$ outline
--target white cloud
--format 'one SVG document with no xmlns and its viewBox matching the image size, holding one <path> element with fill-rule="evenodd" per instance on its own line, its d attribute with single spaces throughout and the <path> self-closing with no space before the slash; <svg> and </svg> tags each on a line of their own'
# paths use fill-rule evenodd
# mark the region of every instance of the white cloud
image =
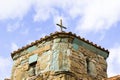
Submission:
<svg viewBox="0 0 120 80">
<path fill-rule="evenodd" d="M 85 10 L 81 19 L 79 22 L 78 26 L 77 27 L 78 30 L 91 31 L 107 30 L 108 29 L 118 22 L 120 19 L 119 20 L 120 14 L 119 16 L 120 12 L 120 1 L 118 0 L 113 1 L 115 0 L 91 0 L 93 1 L 89 4 L 88 5 L 85 9 Z"/>
<path fill-rule="evenodd" d="M 59 15 L 60 17 L 61 13 L 59 9 L 64 10 L 66 10 L 68 6 L 67 3 L 68 5 L 70 1 L 68 0 L 60 1 L 62 0 L 56 0 L 58 1 L 54 0 L 50 0 L 52 1 L 46 0 L 42 1 L 38 0 L 36 0 L 35 5 L 34 5 L 36 13 L 34 17 L 34 21 L 36 22 L 37 21 L 45 21 L 49 19 L 51 16 L 53 18 L 57 15 Z M 68 11 L 64 12 L 67 13 L 67 12 Z"/>
<path fill-rule="evenodd" d="M 47 0 L 42 1 L 40 0 L 36 0 L 34 5 L 36 14 L 34 16 L 34 20 L 35 22 L 40 21 L 45 21 L 49 19 L 49 18 L 53 16 L 53 14 L 56 15 L 54 14 L 58 14 L 58 10 L 57 10 L 52 6 L 56 6 L 56 2 L 55 4 L 56 1 L 52 0 L 51 1 Z"/>
<path fill-rule="evenodd" d="M 15 22 L 17 23 L 9 24 L 7 26 L 7 30 L 8 32 L 12 32 L 20 28 L 21 26 L 22 28 L 22 24 L 19 22 Z"/>
<path fill-rule="evenodd" d="M 33 3 L 33 0 L 0 0 L 0 20 L 8 19 L 12 19 L 17 18 L 22 19 L 24 17 L 31 7 Z"/>
<path fill-rule="evenodd" d="M 4 80 L 6 78 L 10 78 L 11 74 L 10 76 L 11 72 L 12 66 L 12 61 L 10 57 L 5 57 L 7 58 L 3 57 L 0 56 L 0 80 Z"/>
<path fill-rule="evenodd" d="M 110 49 L 110 54 L 107 60 L 108 64 L 108 69 L 107 72 L 108 70 L 108 74 L 109 78 L 111 76 L 119 75 L 120 73 L 120 46 L 116 46 Z"/>
<path fill-rule="evenodd" d="M 11 42 L 11 51 L 14 51 L 18 49 L 19 48 L 17 44 L 13 42 L 12 44 Z"/>
<path fill-rule="evenodd" d="M 65 18 L 69 18 L 69 20 L 73 20 L 77 18 L 79 19 L 75 22 L 73 22 L 77 25 L 76 27 L 76 31 L 80 32 L 81 31 L 86 31 L 84 32 L 92 31 L 97 32 L 101 30 L 106 30 L 112 27 L 120 20 L 120 0 L 75 0 L 77 1 L 71 0 L 72 1 L 66 0 L 62 1 L 62 0 L 28 0 L 10 0 L 0 0 L 0 20 L 12 18 L 12 19 L 17 18 L 18 18 L 22 19 L 28 12 L 31 8 L 32 6 L 35 11 L 35 14 L 33 14 L 33 21 L 36 22 L 41 21 L 45 21 L 51 18 L 53 18 L 53 21 L 56 16 L 61 16 L 61 13 Z"/>
<path fill-rule="evenodd" d="M 75 0 L 77 1 L 71 0 L 72 1 L 66 0 L 63 1 L 59 0 L 50 0 L 52 1 L 46 0 L 43 1 L 37 0 L 36 0 L 35 4 L 36 3 L 35 7 L 36 13 L 34 17 L 34 21 L 42 21 L 40 20 L 44 21 L 48 20 L 50 17 L 54 18 L 57 16 L 55 15 L 61 16 L 61 14 L 65 14 L 62 16 L 69 17 L 71 19 L 76 19 L 74 18 L 79 17 L 77 21 L 78 22 L 73 22 L 77 24 L 76 32 L 77 31 L 86 31 L 84 32 L 91 31 L 98 32 L 100 30 L 106 30 L 112 27 L 120 20 L 120 0 L 83 0 L 85 1 L 81 0 Z"/>
</svg>

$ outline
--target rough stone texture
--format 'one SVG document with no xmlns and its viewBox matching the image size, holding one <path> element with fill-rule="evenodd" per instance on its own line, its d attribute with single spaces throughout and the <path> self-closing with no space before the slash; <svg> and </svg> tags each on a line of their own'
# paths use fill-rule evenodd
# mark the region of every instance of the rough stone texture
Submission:
<svg viewBox="0 0 120 80">
<path fill-rule="evenodd" d="M 3 80 L 11 80 L 7 78 L 6 78 Z"/>
<path fill-rule="evenodd" d="M 102 80 L 120 80 L 120 75 L 116 75 L 118 76 L 115 76 L 108 78 Z"/>
<path fill-rule="evenodd" d="M 11 80 L 102 80 L 103 78 L 107 78 L 107 72 L 106 74 L 107 64 L 105 59 L 108 57 L 106 56 L 108 53 L 104 51 L 100 50 L 92 45 L 87 43 L 82 41 L 74 36 L 64 35 L 65 34 L 60 34 L 42 41 L 33 46 L 31 46 L 18 53 L 14 54 L 14 56 L 12 56 L 14 61 L 14 64 L 12 70 Z M 94 51 L 92 50 L 87 47 L 90 47 L 92 46 L 92 48 L 97 49 Z M 38 56 L 36 59 L 34 55 L 36 55 Z M 99 51 L 103 53 L 95 52 L 96 51 Z"/>
</svg>

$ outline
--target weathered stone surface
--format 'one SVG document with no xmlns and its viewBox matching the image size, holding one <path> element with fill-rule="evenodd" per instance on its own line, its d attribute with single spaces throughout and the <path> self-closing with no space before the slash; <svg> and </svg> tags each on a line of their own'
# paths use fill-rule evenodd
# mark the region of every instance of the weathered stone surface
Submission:
<svg viewBox="0 0 120 80">
<path fill-rule="evenodd" d="M 25 73 L 22 69 L 22 67 L 19 67 L 15 69 L 13 77 L 13 80 L 22 80 L 25 76 L 24 75 Z"/>
<path fill-rule="evenodd" d="M 43 80 L 43 77 L 39 77 L 39 76 L 34 80 Z"/>
<path fill-rule="evenodd" d="M 35 62 L 37 62 L 38 56 L 38 54 L 35 54 L 29 57 L 29 64 L 31 64 Z"/>
<path fill-rule="evenodd" d="M 96 77 L 97 73 L 96 68 L 96 66 L 93 61 L 90 61 L 88 64 L 89 74 L 94 77 Z"/>
<path fill-rule="evenodd" d="M 35 76 L 35 68 L 31 67 L 30 68 L 28 72 L 29 77 Z"/>
<path fill-rule="evenodd" d="M 109 78 L 101 79 L 104 80 L 120 80 L 120 75 L 116 75 L 118 76 L 114 76 Z"/>
<path fill-rule="evenodd" d="M 79 46 L 78 45 L 74 43 L 73 45 L 73 49 L 77 51 L 79 48 Z"/>
<path fill-rule="evenodd" d="M 40 48 L 32 52 L 33 53 L 39 53 L 37 54 L 41 55 L 41 53 L 50 49 L 52 47 L 50 45 L 46 45 L 46 46 Z"/>
<path fill-rule="evenodd" d="M 13 60 L 15 60 L 19 57 L 21 57 L 17 54 L 16 54 L 13 56 Z"/>
<path fill-rule="evenodd" d="M 60 52 L 58 51 L 60 50 L 54 50 L 52 53 L 52 60 L 50 66 L 50 70 L 55 70 L 55 71 L 59 69 L 58 62 L 58 56 Z"/>
<path fill-rule="evenodd" d="M 102 80 L 102 78 L 106 78 L 107 76 L 106 72 L 107 68 L 107 64 L 105 59 L 106 57 L 106 55 L 101 55 L 105 53 L 104 52 L 100 53 L 102 51 L 100 51 L 94 47 L 89 44 L 85 43 L 84 41 L 78 40 L 79 39 L 72 36 L 70 37 L 68 34 L 65 38 L 63 34 L 62 37 L 54 36 L 54 37 L 43 41 L 38 43 L 35 45 L 25 49 L 26 50 L 21 51 L 19 55 L 17 54 L 16 54 L 13 56 L 14 64 L 12 71 L 12 76 L 11 80 Z M 35 55 L 37 56 L 34 56 Z"/>
<path fill-rule="evenodd" d="M 74 43 L 79 45 L 80 46 L 84 47 L 89 50 L 93 52 L 98 55 L 102 56 L 106 59 L 108 56 L 109 55 L 105 52 L 99 49 L 98 49 L 95 47 L 86 43 L 83 41 L 76 38 L 74 38 L 73 43 L 74 45 Z"/>
<path fill-rule="evenodd" d="M 27 63 L 23 64 L 23 68 L 22 66 L 23 71 L 27 71 L 29 69 L 29 65 L 30 64 Z"/>
<path fill-rule="evenodd" d="M 52 41 L 55 43 L 59 43 L 61 40 L 61 38 L 57 38 Z"/>
<path fill-rule="evenodd" d="M 65 43 L 53 43 L 52 50 L 56 50 L 65 51 L 68 49 L 69 44 Z"/>
<path fill-rule="evenodd" d="M 29 61 L 28 60 L 27 58 L 26 60 L 22 60 L 21 63 L 21 65 Z"/>
<path fill-rule="evenodd" d="M 40 67 L 40 71 L 43 71 L 41 72 L 49 70 L 50 63 L 52 59 L 51 56 L 52 58 L 52 54 L 51 53 L 53 52 L 50 51 L 43 53 L 39 59 L 38 61 L 39 61 L 40 66 L 37 67 Z"/>
<path fill-rule="evenodd" d="M 62 38 L 61 41 L 62 42 L 68 43 L 68 40 L 70 39 L 66 38 Z"/>
<path fill-rule="evenodd" d="M 31 52 L 37 49 L 37 47 L 35 46 L 33 46 L 29 48 L 28 47 L 27 52 Z"/>
</svg>

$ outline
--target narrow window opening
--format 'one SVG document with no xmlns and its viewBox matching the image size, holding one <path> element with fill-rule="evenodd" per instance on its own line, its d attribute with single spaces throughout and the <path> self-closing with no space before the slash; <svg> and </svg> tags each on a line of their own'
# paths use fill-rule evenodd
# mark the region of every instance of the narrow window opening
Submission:
<svg viewBox="0 0 120 80">
<path fill-rule="evenodd" d="M 36 62 L 33 63 L 28 66 L 30 66 L 29 71 L 29 76 L 31 77 L 36 75 L 35 72 Z"/>
<path fill-rule="evenodd" d="M 86 59 L 87 69 L 87 73 L 89 74 L 90 73 L 89 66 L 89 62 L 90 62 L 88 58 Z"/>
</svg>

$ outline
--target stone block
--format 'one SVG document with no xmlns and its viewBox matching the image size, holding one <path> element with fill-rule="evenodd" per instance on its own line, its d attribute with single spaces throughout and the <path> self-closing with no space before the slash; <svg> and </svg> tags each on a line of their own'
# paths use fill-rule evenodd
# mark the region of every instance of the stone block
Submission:
<svg viewBox="0 0 120 80">
<path fill-rule="evenodd" d="M 29 77 L 35 76 L 35 68 L 34 67 L 30 67 L 29 71 L 28 72 Z"/>
<path fill-rule="evenodd" d="M 39 68 L 39 71 L 37 72 L 42 71 L 43 72 L 49 70 L 49 67 L 52 60 L 52 52 L 50 51 L 46 51 L 48 52 L 44 52 L 39 58 L 37 64 L 38 65 L 37 68 Z"/>
<path fill-rule="evenodd" d="M 26 49 L 24 52 L 23 50 L 20 54 L 20 56 L 22 56 L 28 53 L 27 52 Z"/>
<path fill-rule="evenodd" d="M 16 68 L 16 71 L 15 69 L 13 76 L 14 74 L 13 79 L 14 80 L 21 80 L 25 77 L 25 73 L 26 72 L 22 71 L 22 67 L 18 67 L 20 68 Z"/>
<path fill-rule="evenodd" d="M 24 80 L 36 80 L 36 76 L 31 76 L 33 77 L 29 77 L 26 79 Z"/>
<path fill-rule="evenodd" d="M 67 49 L 67 55 L 68 57 L 71 53 L 71 50 L 69 49 Z"/>
<path fill-rule="evenodd" d="M 44 80 L 42 76 L 38 76 L 35 80 Z"/>
<path fill-rule="evenodd" d="M 95 66 L 94 62 L 90 61 L 88 65 L 89 73 L 92 77 L 96 77 L 97 73 L 96 68 L 96 64 Z"/>
<path fill-rule="evenodd" d="M 51 45 L 52 41 L 49 41 L 45 43 L 44 46 L 49 45 Z"/>
<path fill-rule="evenodd" d="M 61 40 L 61 38 L 57 38 L 52 41 L 55 43 L 59 43 Z"/>
<path fill-rule="evenodd" d="M 75 38 L 74 39 L 72 43 L 74 43 L 80 45 L 80 43 L 81 43 L 79 39 Z"/>
<path fill-rule="evenodd" d="M 108 65 L 107 64 L 107 63 L 105 59 L 101 56 L 100 55 L 97 57 L 100 64 Z"/>
<path fill-rule="evenodd" d="M 81 51 L 78 55 L 80 58 L 84 58 L 85 57 Z"/>
<path fill-rule="evenodd" d="M 52 50 L 57 49 L 59 45 L 59 43 L 53 43 Z"/>
<path fill-rule="evenodd" d="M 39 53 L 37 54 L 41 55 L 41 53 L 45 51 L 50 50 L 51 46 L 49 45 L 45 45 L 47 46 L 44 46 L 40 48 L 39 48 L 31 53 Z"/>
<path fill-rule="evenodd" d="M 29 65 L 30 64 L 26 63 L 22 65 L 23 71 L 27 71 L 29 69 Z"/>
<path fill-rule="evenodd" d="M 20 55 L 16 54 L 13 56 L 13 60 L 16 60 L 19 56 Z"/>
<path fill-rule="evenodd" d="M 50 66 L 50 70 L 56 70 L 54 71 L 59 70 L 58 60 L 58 56 L 60 52 L 58 51 L 60 50 L 54 50 L 52 53 L 52 58 Z"/>
<path fill-rule="evenodd" d="M 29 57 L 29 64 L 31 64 L 35 62 L 37 62 L 38 56 L 38 54 L 35 54 Z"/>
<path fill-rule="evenodd" d="M 28 60 L 27 58 L 26 60 L 22 60 L 21 63 L 21 65 L 29 61 Z"/>
<path fill-rule="evenodd" d="M 71 49 L 72 49 L 72 44 L 68 43 L 68 48 Z"/>
<path fill-rule="evenodd" d="M 62 51 L 66 51 L 68 48 L 68 44 L 66 43 L 54 43 L 52 47 L 52 50 L 57 50 L 55 49 Z"/>
<path fill-rule="evenodd" d="M 59 65 L 59 69 L 63 69 L 61 68 L 64 67 L 63 62 L 63 54 L 61 53 L 60 52 L 58 57 Z"/>
<path fill-rule="evenodd" d="M 16 66 L 18 66 L 20 63 L 21 62 L 19 58 L 15 61 Z"/>
<path fill-rule="evenodd" d="M 77 51 L 79 48 L 79 46 L 77 44 L 73 43 L 73 49 Z"/>
<path fill-rule="evenodd" d="M 68 42 L 68 38 L 63 38 L 62 37 L 61 42 L 63 42 L 67 43 Z"/>
<path fill-rule="evenodd" d="M 29 52 L 29 53 L 37 49 L 37 47 L 35 46 L 33 46 L 29 48 L 28 47 L 27 52 Z"/>
</svg>

